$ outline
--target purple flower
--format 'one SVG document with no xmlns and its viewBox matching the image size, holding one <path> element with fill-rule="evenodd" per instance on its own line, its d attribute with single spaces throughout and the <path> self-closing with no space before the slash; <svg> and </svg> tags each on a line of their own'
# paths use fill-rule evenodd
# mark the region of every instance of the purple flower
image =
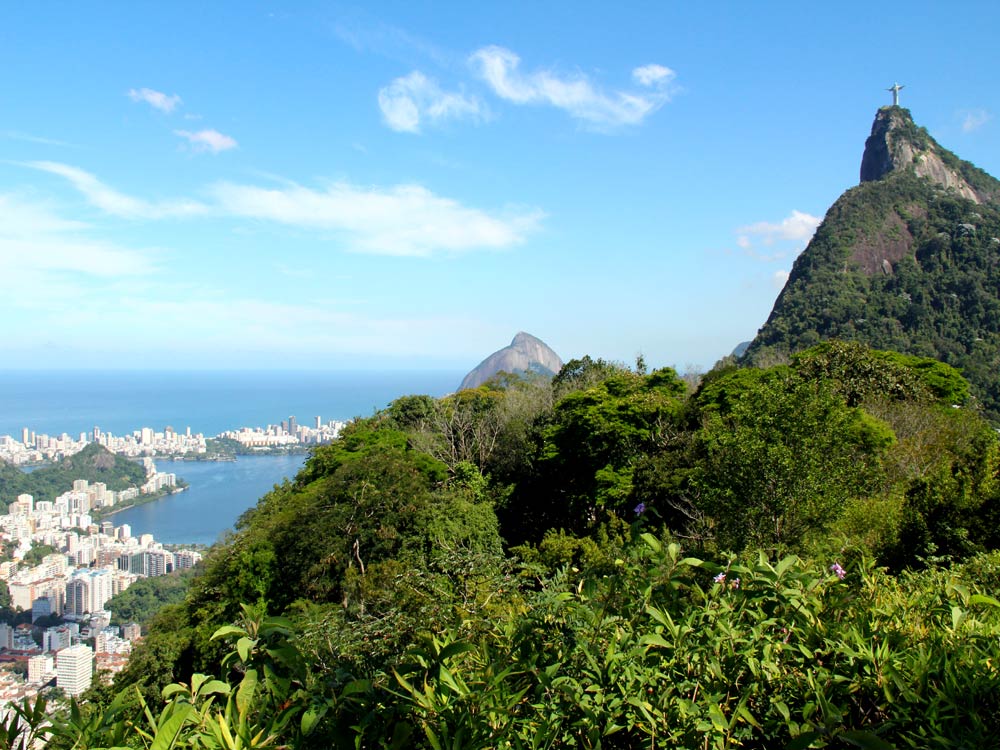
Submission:
<svg viewBox="0 0 1000 750">
<path fill-rule="evenodd" d="M 845 579 L 846 571 L 839 563 L 835 563 L 830 566 L 830 570 L 841 580 Z"/>
<path fill-rule="evenodd" d="M 637 516 L 641 516 L 646 510 L 646 506 L 644 502 L 640 502 L 634 509 L 634 511 Z"/>
<path fill-rule="evenodd" d="M 730 585 L 732 589 L 739 589 L 740 587 L 740 580 L 739 578 L 735 578 Z"/>
<path fill-rule="evenodd" d="M 723 572 L 721 572 L 713 578 L 713 582 L 721 584 L 724 583 L 726 579 L 726 574 Z"/>
</svg>

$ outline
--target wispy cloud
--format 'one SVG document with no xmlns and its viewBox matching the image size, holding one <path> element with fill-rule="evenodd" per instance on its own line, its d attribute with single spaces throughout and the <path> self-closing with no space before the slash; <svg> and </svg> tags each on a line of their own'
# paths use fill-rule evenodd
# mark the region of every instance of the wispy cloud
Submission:
<svg viewBox="0 0 1000 750">
<path fill-rule="evenodd" d="M 219 183 L 207 189 L 208 199 L 203 202 L 187 199 L 152 202 L 121 193 L 84 170 L 57 162 L 30 162 L 27 166 L 64 177 L 94 206 L 111 215 L 132 219 L 194 218 L 205 215 L 235 217 L 270 222 L 333 233 L 344 240 L 350 251 L 399 256 L 428 256 L 436 253 L 505 248 L 519 244 L 540 226 L 544 213 L 536 208 L 512 208 L 495 213 L 463 205 L 459 201 L 438 195 L 420 185 L 404 184 L 384 188 L 359 186 L 341 180 L 321 189 L 314 189 L 283 179 L 278 187 L 268 188 L 247 184 Z"/>
<path fill-rule="evenodd" d="M 641 88 L 629 91 L 619 90 L 607 92 L 596 86 L 585 74 L 563 75 L 544 69 L 526 73 L 520 70 L 520 57 L 510 50 L 499 46 L 488 46 L 475 51 L 469 58 L 472 67 L 500 98 L 518 104 L 540 104 L 553 106 L 565 111 L 572 117 L 598 130 L 638 124 L 671 99 L 675 72 L 663 66 L 652 64 L 636 68 L 632 72 L 633 79 Z"/>
<path fill-rule="evenodd" d="M 111 215 L 132 219 L 157 219 L 205 214 L 207 207 L 196 201 L 184 199 L 158 202 L 150 202 L 127 195 L 109 187 L 92 174 L 76 167 L 56 162 L 47 161 L 27 162 L 26 166 L 63 177 L 94 206 Z"/>
<path fill-rule="evenodd" d="M 958 113 L 962 120 L 962 129 L 964 133 L 971 133 L 983 127 L 993 117 L 986 110 L 980 109 L 964 110 Z"/>
<path fill-rule="evenodd" d="M 779 290 L 785 286 L 789 278 L 790 274 L 788 270 L 778 270 L 772 275 L 771 280 L 772 287 Z"/>
<path fill-rule="evenodd" d="M 763 221 L 737 228 L 737 244 L 747 251 L 755 245 L 754 238 L 758 238 L 765 245 L 769 246 L 778 241 L 793 241 L 803 245 L 811 239 L 822 219 L 794 209 L 789 216 L 777 223 Z"/>
<path fill-rule="evenodd" d="M 165 113 L 171 113 L 182 102 L 181 97 L 175 94 L 170 95 L 148 88 L 141 88 L 137 89 L 131 89 L 126 93 L 133 102 L 144 102 L 157 109 Z"/>
<path fill-rule="evenodd" d="M 429 59 L 439 65 L 448 65 L 450 55 L 432 43 L 398 27 L 370 19 L 359 19 L 355 21 L 338 23 L 333 30 L 335 35 L 358 52 L 372 52 L 387 58 L 411 63 L 415 60 Z"/>
<path fill-rule="evenodd" d="M 21 141 L 44 145 L 64 147 L 74 147 L 74 144 L 59 140 L 15 131 L 1 131 L 0 136 L 8 139 Z"/>
<path fill-rule="evenodd" d="M 218 153 L 239 147 L 237 141 L 233 138 L 212 129 L 205 129 L 200 131 L 174 130 L 175 134 L 187 140 L 196 151 L 208 151 L 212 153 Z"/>
<path fill-rule="evenodd" d="M 454 200 L 437 195 L 419 185 L 399 185 L 389 188 L 366 188 L 339 181 L 321 190 L 300 186 L 271 189 L 228 183 L 217 184 L 212 191 L 220 210 L 228 214 L 289 225 L 332 231 L 348 239 L 348 249 L 360 252 L 402 256 L 427 256 L 439 251 L 456 252 L 477 249 L 497 249 L 519 244 L 537 228 L 543 216 L 539 210 L 520 210 L 498 215 L 465 206 Z"/>
<path fill-rule="evenodd" d="M 448 120 L 466 119 L 479 120 L 485 116 L 485 107 L 476 97 L 468 96 L 461 92 L 448 92 L 441 89 L 436 82 L 417 70 L 408 75 L 398 78 L 379 91 L 378 100 L 385 122 L 392 130 L 414 133 L 420 132 L 422 122 L 436 124 Z"/>
<path fill-rule="evenodd" d="M 79 305 L 84 296 L 119 279 L 140 277 L 155 272 L 156 266 L 148 253 L 126 248 L 88 236 L 91 228 L 86 223 L 64 219 L 50 205 L 27 199 L 16 194 L 0 194 L 0 276 L 3 280 L 5 301 L 14 305 L 38 310 L 48 314 L 62 305 Z"/>
</svg>

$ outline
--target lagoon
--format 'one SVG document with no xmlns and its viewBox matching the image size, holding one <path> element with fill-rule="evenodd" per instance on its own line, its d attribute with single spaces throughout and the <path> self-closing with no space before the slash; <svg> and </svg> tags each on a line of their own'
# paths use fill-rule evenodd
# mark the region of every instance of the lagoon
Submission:
<svg viewBox="0 0 1000 750">
<path fill-rule="evenodd" d="M 172 461 L 157 459 L 156 464 L 160 471 L 175 473 L 190 484 L 190 489 L 115 514 L 110 517 L 116 527 L 128 523 L 134 536 L 150 532 L 158 542 L 169 544 L 212 544 L 226 531 L 230 529 L 242 513 L 255 505 L 258 499 L 275 485 L 295 476 L 308 456 L 302 454 L 279 456 L 241 456 L 235 461 L 215 462 Z"/>
</svg>

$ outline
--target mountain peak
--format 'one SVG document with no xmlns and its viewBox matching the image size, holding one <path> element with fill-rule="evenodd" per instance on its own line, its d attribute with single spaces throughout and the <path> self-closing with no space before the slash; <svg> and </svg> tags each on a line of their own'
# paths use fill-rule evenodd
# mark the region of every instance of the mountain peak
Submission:
<svg viewBox="0 0 1000 750">
<path fill-rule="evenodd" d="M 985 411 L 1000 422 L 1000 301 L 1000 181 L 939 145 L 902 107 L 895 106 L 879 109 L 862 159 L 861 184 L 846 190 L 829 210 L 807 246 L 797 258 L 767 320 L 741 359 L 744 363 L 763 365 L 784 361 L 790 355 L 829 338 L 856 341 L 874 348 L 937 358 L 962 370 Z"/>
<path fill-rule="evenodd" d="M 919 177 L 924 177 L 964 198 L 981 204 L 995 198 L 991 193 L 978 190 L 967 179 L 965 163 L 943 148 L 931 137 L 925 129 L 915 124 L 908 109 L 895 105 L 879 108 L 874 121 L 871 133 L 866 142 L 860 170 L 861 183 L 879 181 L 892 173 L 911 169 Z"/>
<path fill-rule="evenodd" d="M 539 344 L 546 346 L 540 339 L 524 331 L 519 331 L 514 337 L 511 342 L 510 346 L 516 348 L 522 348 Z"/>
<path fill-rule="evenodd" d="M 510 345 L 493 353 L 463 378 L 460 390 L 477 387 L 500 372 L 521 373 L 533 372 L 551 375 L 556 374 L 562 367 L 563 363 L 559 356 L 540 339 L 528 333 L 521 331 L 514 336 Z"/>
</svg>

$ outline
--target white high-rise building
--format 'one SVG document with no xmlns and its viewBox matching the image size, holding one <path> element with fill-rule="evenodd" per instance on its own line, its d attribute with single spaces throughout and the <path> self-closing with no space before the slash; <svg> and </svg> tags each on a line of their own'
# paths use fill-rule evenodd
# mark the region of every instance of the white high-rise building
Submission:
<svg viewBox="0 0 1000 750">
<path fill-rule="evenodd" d="M 69 647 L 72 642 L 72 631 L 63 625 L 46 629 L 43 633 L 43 640 L 42 647 L 44 652 L 58 652 Z"/>
<path fill-rule="evenodd" d="M 55 673 L 53 656 L 46 654 L 29 657 L 28 663 L 28 683 L 40 684 L 49 681 Z"/>
<path fill-rule="evenodd" d="M 91 684 L 93 672 L 93 651 L 88 645 L 78 644 L 59 651 L 56 656 L 57 686 L 65 691 L 68 696 L 74 697 L 83 693 Z"/>
<path fill-rule="evenodd" d="M 78 615 L 103 609 L 104 605 L 114 594 L 114 573 L 109 569 L 82 569 L 75 572 L 66 585 L 65 612 Z"/>
</svg>

